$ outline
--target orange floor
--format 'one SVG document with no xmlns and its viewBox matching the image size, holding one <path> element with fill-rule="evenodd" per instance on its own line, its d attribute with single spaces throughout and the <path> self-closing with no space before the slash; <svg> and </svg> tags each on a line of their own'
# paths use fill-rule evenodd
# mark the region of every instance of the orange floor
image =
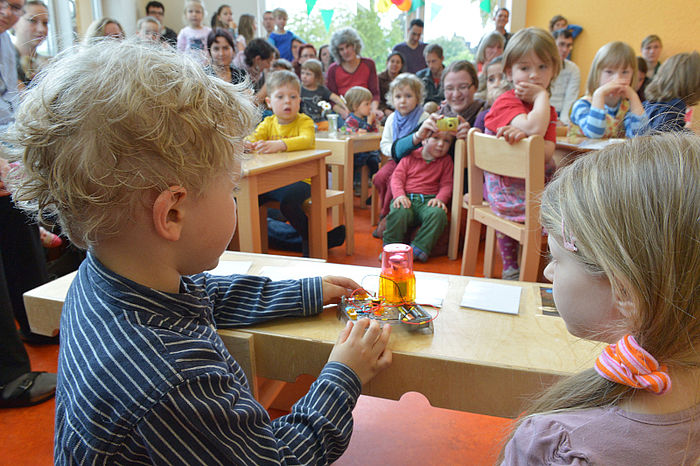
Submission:
<svg viewBox="0 0 700 466">
<path fill-rule="evenodd" d="M 356 413 L 356 430 L 347 453 L 338 464 L 348 465 L 355 464 L 454 464 L 449 458 L 461 464 L 494 464 L 502 434 L 511 424 L 511 420 L 469 414 L 429 407 L 425 399 L 416 401 L 412 393 L 408 400 L 403 399 L 399 402 L 363 397 L 359 403 Z M 52 463 L 54 409 L 56 404 L 51 400 L 35 407 L 0 410 L 0 438 L 3 444 L 0 465 L 47 465 Z M 355 209 L 355 255 L 346 257 L 344 246 L 330 250 L 329 262 L 373 266 L 379 265 L 377 258 L 381 248 L 381 240 L 372 237 L 368 209 Z M 26 345 L 32 365 L 32 370 L 57 371 L 58 345 L 38 346 Z M 415 270 L 459 275 L 460 261 L 451 261 L 444 257 L 432 258 L 425 264 L 416 264 Z M 306 380 L 290 386 L 284 390 L 270 411 L 273 416 L 284 414 L 285 408 L 299 396 L 310 381 Z M 401 457 L 399 462 L 390 461 L 396 454 L 398 445 Z M 384 424 L 386 428 L 378 441 L 376 435 Z M 402 431 L 402 426 L 410 426 L 410 432 Z M 278 250 L 270 253 L 285 254 Z M 447 436 L 441 432 L 451 432 Z M 418 443 L 412 442 L 415 437 Z"/>
</svg>

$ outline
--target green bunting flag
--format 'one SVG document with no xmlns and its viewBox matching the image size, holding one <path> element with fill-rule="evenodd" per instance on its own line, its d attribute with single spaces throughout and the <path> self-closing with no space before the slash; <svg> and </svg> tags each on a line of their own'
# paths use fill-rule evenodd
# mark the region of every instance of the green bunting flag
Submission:
<svg viewBox="0 0 700 466">
<path fill-rule="evenodd" d="M 317 1 L 318 0 L 306 0 L 307 12 L 307 16 L 309 16 L 315 5 Z"/>
<path fill-rule="evenodd" d="M 407 11 L 412 12 L 416 11 L 419 8 L 425 5 L 425 0 L 413 0 L 410 9 Z"/>
<path fill-rule="evenodd" d="M 334 13 L 333 9 L 326 10 L 328 9 L 321 9 L 320 12 L 327 32 L 328 31 L 329 31 L 331 23 L 332 18 Z"/>
<path fill-rule="evenodd" d="M 480 10 L 488 15 L 491 11 L 491 0 L 481 0 L 480 3 Z"/>
<path fill-rule="evenodd" d="M 430 18 L 431 22 L 435 20 L 435 18 L 440 12 L 443 7 L 440 5 L 433 2 L 431 5 Z"/>
</svg>

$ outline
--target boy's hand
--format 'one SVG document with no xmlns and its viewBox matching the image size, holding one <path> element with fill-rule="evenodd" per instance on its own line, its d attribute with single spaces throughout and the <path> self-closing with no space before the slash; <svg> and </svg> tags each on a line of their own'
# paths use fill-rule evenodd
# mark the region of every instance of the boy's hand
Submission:
<svg viewBox="0 0 700 466">
<path fill-rule="evenodd" d="M 527 137 L 526 133 L 518 128 L 513 126 L 508 125 L 503 127 L 502 127 L 497 130 L 496 137 L 502 137 L 510 144 L 514 144 Z"/>
<path fill-rule="evenodd" d="M 394 199 L 392 203 L 393 207 L 396 208 L 410 208 L 411 206 L 411 202 L 409 198 L 408 197 L 404 195 L 405 196 L 400 196 Z"/>
<path fill-rule="evenodd" d="M 322 278 L 323 305 L 339 303 L 342 296 L 351 296 L 352 292 L 358 289 L 362 289 L 362 287 L 354 281 L 346 277 L 334 276 L 326 276 Z"/>
<path fill-rule="evenodd" d="M 543 93 L 547 96 L 547 90 L 541 86 L 532 83 L 524 82 L 515 85 L 515 96 L 524 101 L 529 103 L 533 103 L 537 97 Z"/>
<path fill-rule="evenodd" d="M 449 213 L 446 205 L 440 200 L 436 198 L 433 198 L 428 201 L 427 205 L 433 207 L 438 207 L 442 209 L 445 213 Z"/>
<path fill-rule="evenodd" d="M 254 149 L 259 153 L 265 154 L 268 153 L 273 153 L 286 151 L 287 148 L 285 143 L 280 140 L 274 140 L 270 141 L 258 141 L 253 144 Z"/>
<path fill-rule="evenodd" d="M 329 362 L 333 361 L 343 363 L 355 372 L 363 385 L 369 381 L 377 374 L 391 364 L 392 358 L 392 352 L 387 346 L 391 330 L 391 325 L 380 326 L 375 320 L 365 318 L 354 322 L 349 320 L 346 326 L 341 332 L 336 343 L 329 357 Z"/>
</svg>

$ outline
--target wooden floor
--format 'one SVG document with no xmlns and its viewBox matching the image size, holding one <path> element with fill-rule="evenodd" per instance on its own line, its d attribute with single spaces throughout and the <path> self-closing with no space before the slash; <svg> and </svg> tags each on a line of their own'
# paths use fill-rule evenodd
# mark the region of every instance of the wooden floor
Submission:
<svg viewBox="0 0 700 466">
<path fill-rule="evenodd" d="M 460 455 L 460 464 L 494 464 L 503 432 L 512 424 L 510 420 L 444 410 L 431 411 L 432 415 L 445 420 L 445 424 L 426 421 L 424 426 L 414 426 L 411 435 L 405 432 L 389 429 L 385 431 L 380 445 L 371 456 L 372 460 L 368 462 L 367 448 L 378 422 L 396 423 L 396 415 L 416 423 L 415 415 L 423 411 L 407 408 L 403 400 L 398 405 L 402 409 L 389 409 L 391 401 L 363 399 L 356 412 L 356 431 L 347 454 L 339 463 L 348 464 L 396 464 L 391 460 L 396 450 L 391 447 L 394 439 L 405 441 L 412 435 L 425 439 L 428 434 L 441 436 L 440 429 L 449 429 L 459 434 L 453 448 L 441 450 L 413 448 L 401 464 L 432 464 L 446 460 L 452 455 Z M 35 407 L 0 410 L 0 438 L 3 444 L 0 465 L 48 465 L 52 463 L 55 402 L 51 400 Z M 329 254 L 329 262 L 370 266 L 379 266 L 378 256 L 381 250 L 381 240 L 372 237 L 369 222 L 369 210 L 357 208 L 355 212 L 355 255 L 346 257 L 344 247 L 333 248 Z M 32 365 L 32 370 L 57 372 L 58 345 L 38 346 L 26 345 Z M 285 408 L 301 395 L 312 380 L 302 380 L 297 384 L 292 384 L 284 389 L 270 409 L 270 415 L 274 417 L 285 414 Z M 444 256 L 430 259 L 426 264 L 415 264 L 415 270 L 459 275 L 460 261 L 451 261 Z M 480 257 L 478 268 L 480 272 L 484 260 Z M 285 252 L 270 250 L 276 254 L 290 254 Z"/>
</svg>

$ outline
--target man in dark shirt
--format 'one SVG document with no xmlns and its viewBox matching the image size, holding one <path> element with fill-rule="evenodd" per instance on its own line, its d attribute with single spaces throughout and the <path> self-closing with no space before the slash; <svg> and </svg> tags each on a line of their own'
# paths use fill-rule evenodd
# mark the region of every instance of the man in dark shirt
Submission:
<svg viewBox="0 0 700 466">
<path fill-rule="evenodd" d="M 423 33 L 424 25 L 423 21 L 419 19 L 415 19 L 410 22 L 408 33 L 408 40 L 394 46 L 393 50 L 401 53 L 406 61 L 406 72 L 415 73 L 427 67 L 424 55 L 424 50 L 427 45 L 420 40 Z"/>
<path fill-rule="evenodd" d="M 155 18 L 159 21 L 162 27 L 161 34 L 161 38 L 175 48 L 177 43 L 177 33 L 164 25 L 164 7 L 162 3 L 158 1 L 149 1 L 146 6 L 146 14 Z"/>
</svg>

